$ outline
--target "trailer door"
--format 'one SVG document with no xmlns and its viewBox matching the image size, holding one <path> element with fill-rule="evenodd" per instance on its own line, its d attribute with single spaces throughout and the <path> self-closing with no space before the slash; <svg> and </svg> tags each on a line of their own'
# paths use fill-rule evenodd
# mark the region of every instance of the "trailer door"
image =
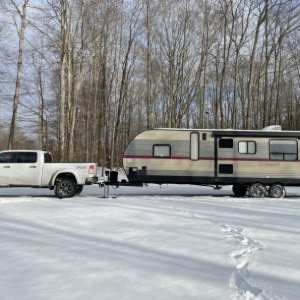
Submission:
<svg viewBox="0 0 300 300">
<path fill-rule="evenodd" d="M 232 138 L 223 138 L 221 137 L 217 139 L 217 150 L 215 154 L 216 158 L 215 164 L 216 171 L 215 169 L 216 177 L 232 177 L 234 172 L 234 163 L 233 165 L 234 159 L 234 142 Z"/>
</svg>

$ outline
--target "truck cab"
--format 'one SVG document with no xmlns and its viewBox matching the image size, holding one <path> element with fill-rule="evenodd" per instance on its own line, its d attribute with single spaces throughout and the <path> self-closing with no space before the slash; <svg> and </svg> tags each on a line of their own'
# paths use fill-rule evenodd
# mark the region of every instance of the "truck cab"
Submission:
<svg viewBox="0 0 300 300">
<path fill-rule="evenodd" d="M 0 185 L 9 186 L 40 186 L 40 181 L 43 162 L 47 160 L 52 162 L 52 158 L 50 154 L 46 152 L 27 151 L 23 151 L 6 151 L 0 153 Z"/>
</svg>

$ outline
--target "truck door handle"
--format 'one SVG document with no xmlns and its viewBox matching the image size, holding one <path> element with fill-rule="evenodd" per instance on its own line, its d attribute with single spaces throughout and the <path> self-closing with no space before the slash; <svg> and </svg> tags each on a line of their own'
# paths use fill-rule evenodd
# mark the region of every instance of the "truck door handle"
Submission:
<svg viewBox="0 0 300 300">
<path fill-rule="evenodd" d="M 36 166 L 30 166 L 30 168 L 36 168 Z"/>
<path fill-rule="evenodd" d="M 10 168 L 10 166 L 3 166 L 3 168 Z"/>
</svg>

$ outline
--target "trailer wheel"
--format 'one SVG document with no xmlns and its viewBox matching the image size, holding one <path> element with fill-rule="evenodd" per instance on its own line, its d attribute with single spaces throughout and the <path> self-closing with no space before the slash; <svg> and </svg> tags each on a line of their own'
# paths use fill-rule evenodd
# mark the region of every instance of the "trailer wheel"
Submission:
<svg viewBox="0 0 300 300">
<path fill-rule="evenodd" d="M 74 196 L 77 192 L 77 186 L 75 181 L 69 178 L 60 178 L 55 184 L 55 190 L 54 188 L 55 194 L 56 196 L 61 199 L 64 198 L 69 198 Z"/>
<path fill-rule="evenodd" d="M 286 191 L 284 187 L 280 184 L 273 184 L 269 189 L 269 196 L 273 198 L 284 198 L 286 194 Z"/>
<path fill-rule="evenodd" d="M 249 187 L 245 184 L 234 184 L 232 188 L 232 190 L 235 196 L 238 197 L 242 197 L 246 195 L 248 188 Z"/>
<path fill-rule="evenodd" d="M 255 183 L 251 185 L 249 189 L 249 196 L 253 198 L 261 198 L 265 196 L 266 194 L 266 188 L 263 184 L 259 183 Z"/>
</svg>

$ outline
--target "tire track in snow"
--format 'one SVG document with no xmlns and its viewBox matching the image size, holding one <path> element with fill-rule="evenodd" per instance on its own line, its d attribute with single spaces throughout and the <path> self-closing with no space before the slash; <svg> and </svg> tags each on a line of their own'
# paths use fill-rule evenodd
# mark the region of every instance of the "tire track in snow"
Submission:
<svg viewBox="0 0 300 300">
<path fill-rule="evenodd" d="M 260 242 L 255 240 L 250 237 L 250 233 L 245 229 L 214 221 L 184 209 L 177 207 L 173 207 L 174 210 L 183 215 L 204 221 L 217 227 L 220 231 L 224 233 L 224 238 L 235 241 L 237 244 L 237 249 L 230 253 L 230 257 L 234 265 L 234 269 L 229 282 L 229 286 L 234 290 L 234 294 L 231 300 L 282 300 L 286 298 L 275 294 L 269 290 L 252 285 L 248 280 L 250 276 L 248 268 L 256 259 L 258 252 L 263 251 L 263 246 Z"/>
</svg>

